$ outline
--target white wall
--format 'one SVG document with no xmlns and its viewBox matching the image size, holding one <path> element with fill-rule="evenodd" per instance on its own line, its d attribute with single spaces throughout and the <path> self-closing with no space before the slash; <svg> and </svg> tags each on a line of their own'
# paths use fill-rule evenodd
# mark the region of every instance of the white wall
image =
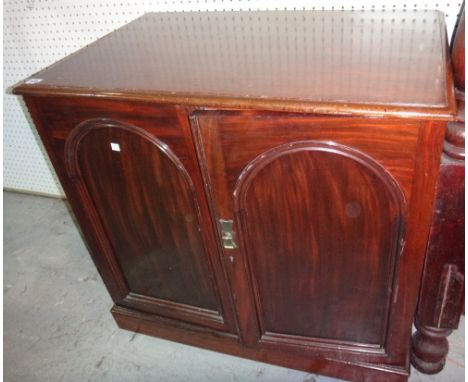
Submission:
<svg viewBox="0 0 468 382">
<path fill-rule="evenodd" d="M 17 82 L 149 11 L 215 11 L 273 9 L 370 9 L 437 9 L 445 12 L 449 36 L 451 35 L 462 1 L 441 0 L 437 1 L 412 1 L 412 2 L 384 0 L 369 1 L 257 0 L 177 0 L 156 1 L 100 0 L 4 0 L 4 91 L 8 93 L 8 88 Z M 59 196 L 63 193 L 23 104 L 19 97 L 8 94 L 4 96 L 4 187 Z"/>
</svg>

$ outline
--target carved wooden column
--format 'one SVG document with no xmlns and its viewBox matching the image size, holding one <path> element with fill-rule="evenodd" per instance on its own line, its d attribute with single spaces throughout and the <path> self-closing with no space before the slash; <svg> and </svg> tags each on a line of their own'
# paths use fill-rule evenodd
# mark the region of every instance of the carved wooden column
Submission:
<svg viewBox="0 0 468 382">
<path fill-rule="evenodd" d="M 457 120 L 449 124 L 446 135 L 437 188 L 434 215 L 428 245 L 419 303 L 415 321 L 416 331 L 412 338 L 411 362 L 416 369 L 428 374 L 435 374 L 443 369 L 448 349 L 447 336 L 457 327 L 463 310 L 464 288 L 464 156 L 465 131 L 464 126 L 464 33 L 464 5 L 463 5 L 452 43 L 452 61 L 458 106 Z"/>
</svg>

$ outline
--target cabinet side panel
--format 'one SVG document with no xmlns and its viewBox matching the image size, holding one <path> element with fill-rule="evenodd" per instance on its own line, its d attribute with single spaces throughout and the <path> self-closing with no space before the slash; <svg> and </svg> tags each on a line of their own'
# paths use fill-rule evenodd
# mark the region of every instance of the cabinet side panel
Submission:
<svg viewBox="0 0 468 382">
<path fill-rule="evenodd" d="M 116 267 L 114 263 L 108 255 L 109 252 L 107 247 L 96 233 L 96 222 L 91 215 L 87 213 L 83 207 L 83 203 L 79 194 L 75 188 L 65 169 L 64 159 L 63 140 L 57 142 L 53 137 L 53 130 L 44 114 L 45 110 L 54 110 L 56 107 L 54 98 L 23 97 L 33 120 L 36 128 L 57 174 L 61 184 L 65 192 L 68 202 L 79 225 L 80 230 L 86 240 L 87 245 L 91 256 L 99 272 L 110 295 L 115 303 L 120 303 L 129 293 L 128 287 L 123 279 L 120 267 Z M 65 123 L 64 116 L 57 118 L 58 123 Z"/>
</svg>

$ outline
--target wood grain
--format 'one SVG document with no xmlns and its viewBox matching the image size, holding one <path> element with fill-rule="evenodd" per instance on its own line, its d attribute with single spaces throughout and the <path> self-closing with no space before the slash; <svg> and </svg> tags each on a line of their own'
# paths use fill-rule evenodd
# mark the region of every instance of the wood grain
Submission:
<svg viewBox="0 0 468 382">
<path fill-rule="evenodd" d="M 138 294 L 214 310 L 219 309 L 214 293 L 202 239 L 200 235 L 199 208 L 195 198 L 192 182 L 186 170 L 167 145 L 137 127 L 108 120 L 87 120 L 76 127 L 69 137 L 65 148 L 66 162 L 71 177 L 81 180 L 101 218 L 131 292 Z M 119 152 L 112 149 L 111 144 L 118 145 Z"/>
<path fill-rule="evenodd" d="M 148 314 L 137 312 L 120 307 L 114 306 L 112 313 L 119 327 L 132 331 L 200 347 L 275 365 L 279 365 L 356 382 L 404 382 L 408 381 L 409 371 L 404 367 L 393 365 L 387 365 L 373 361 L 369 362 L 360 354 L 353 363 L 336 356 L 336 353 L 324 352 L 319 357 L 316 352 L 312 356 L 306 347 L 300 352 L 289 351 L 285 352 L 275 347 L 268 349 L 244 347 L 231 335 L 179 322 Z"/>
<path fill-rule="evenodd" d="M 464 207 L 465 183 L 465 145 L 464 58 L 465 54 L 464 37 L 465 32 L 464 28 L 465 20 L 463 3 L 452 41 L 452 58 L 457 89 L 456 93 L 459 107 L 455 122 L 449 122 L 445 137 L 444 148 L 437 184 L 435 207 L 426 252 L 426 256 L 418 307 L 415 319 L 417 331 L 412 335 L 411 360 L 414 367 L 425 373 L 434 374 L 443 369 L 449 348 L 447 337 L 458 325 L 460 317 L 464 310 L 465 243 L 464 228 L 465 224 Z"/>
<path fill-rule="evenodd" d="M 270 110 L 379 116 L 412 117 L 449 119 L 455 110 L 446 34 L 443 15 L 435 11 L 414 12 L 392 11 L 359 12 L 347 11 L 334 12 L 294 11 L 252 11 L 238 12 L 149 13 L 31 77 L 41 81 L 31 84 L 25 81 L 13 90 L 19 94 L 41 94 L 143 100 L 155 102 L 223 108 L 249 108 Z"/>
<path fill-rule="evenodd" d="M 315 116 L 285 113 L 200 111 L 193 114 L 192 123 L 211 203 L 212 213 L 216 218 L 239 220 L 236 232 L 241 247 L 236 250 L 224 250 L 225 265 L 233 287 L 242 341 L 249 347 L 261 346 L 269 351 L 280 348 L 287 352 L 309 352 L 314 357 L 326 349 L 338 350 L 342 358 L 356 363 L 354 355 L 357 351 L 362 358 L 376 360 L 381 364 L 402 364 L 406 362 L 409 343 L 403 339 L 411 328 L 411 309 L 415 309 L 416 295 L 414 272 L 422 269 L 423 252 L 414 246 L 414 236 L 404 248 L 400 259 L 395 259 L 399 237 L 391 228 L 398 226 L 391 211 L 404 210 L 391 207 L 388 190 L 380 183 L 371 181 L 354 167 L 352 159 L 335 162 L 333 158 L 321 161 L 319 166 L 305 154 L 297 160 L 285 159 L 285 163 L 277 163 L 264 173 L 261 184 L 249 203 L 241 205 L 238 186 L 241 178 L 252 171 L 258 161 L 262 161 L 280 147 L 286 148 L 312 141 L 319 145 L 348 149 L 359 158 L 364 157 L 390 179 L 400 198 L 408 200 L 408 212 L 400 215 L 413 222 L 407 229 L 424 231 L 424 227 L 414 221 L 420 198 L 433 199 L 434 185 L 424 188 L 414 182 L 422 182 L 421 170 L 431 175 L 432 183 L 443 135 L 442 126 L 414 121 L 359 119 L 347 117 Z M 353 313 L 358 326 L 360 321 L 356 305 L 345 313 L 346 299 L 352 298 L 350 293 L 334 304 L 333 292 L 347 294 L 347 290 L 341 288 L 359 278 L 360 271 L 347 255 L 356 260 L 367 251 L 356 237 L 375 234 L 372 246 L 374 253 L 362 267 L 369 271 L 365 286 L 373 285 L 371 294 L 381 289 L 381 297 L 368 305 L 374 315 L 368 314 L 365 322 L 374 330 L 373 339 L 366 330 L 345 332 L 346 325 L 353 325 Z M 382 219 L 359 233 L 367 225 L 354 224 L 345 229 L 338 216 L 346 216 L 346 191 L 354 189 L 363 193 L 362 204 L 372 209 L 364 220 Z M 391 299 L 384 293 L 385 285 L 372 284 L 375 271 L 368 268 L 386 262 L 395 266 L 395 278 L 381 270 L 389 283 Z M 308 254 L 318 237 L 322 234 L 322 248 L 327 254 L 316 258 Z M 316 281 L 322 288 L 311 299 L 300 285 L 314 285 Z M 372 184 L 378 191 L 373 194 L 388 197 L 370 205 L 372 191 Z M 411 299 L 402 298 L 409 290 L 400 288 L 399 282 L 411 284 Z M 311 181 L 320 168 L 326 181 Z M 272 301 L 267 314 L 261 313 L 266 300 Z M 315 316 L 314 305 L 323 314 L 330 313 L 326 322 L 319 313 Z M 263 289 L 257 286 L 259 277 L 267 280 Z M 361 298 L 358 304 L 364 312 L 367 299 Z M 274 333 L 271 325 L 275 325 L 287 333 Z M 317 264 L 325 264 L 326 272 L 317 271 Z M 386 319 L 382 312 L 383 306 L 389 306 Z M 253 238 L 249 232 L 241 239 L 247 228 L 256 234 Z M 333 332 L 341 331 L 340 338 L 333 338 Z M 366 291 L 365 287 L 354 291 L 353 295 Z M 309 323 L 305 317 L 310 318 L 320 329 Z M 333 316 L 332 309 L 344 309 Z M 316 211 L 323 218 L 314 220 Z M 272 279 L 280 285 L 267 284 Z M 265 328 L 264 317 L 271 330 Z M 426 158 L 432 158 L 429 166 Z M 327 230 L 327 224 L 335 226 Z M 423 234 L 417 240 L 425 240 Z M 248 318 L 256 316 L 256 322 Z"/>
<path fill-rule="evenodd" d="M 404 226 L 405 204 L 404 196 L 395 180 L 371 158 L 345 146 L 317 141 L 296 141 L 271 149 L 249 163 L 239 178 L 234 194 L 235 211 L 239 230 L 239 238 L 244 245 L 254 291 L 262 335 L 281 334 L 292 342 L 316 338 L 358 343 L 383 347 L 385 343 L 388 316 L 393 286 L 393 276 Z M 347 317 L 338 321 L 335 317 Z"/>
<path fill-rule="evenodd" d="M 43 97 L 31 99 L 27 98 L 27 103 L 43 140 L 50 154 L 71 206 L 89 245 L 91 254 L 115 302 L 136 309 L 148 311 L 190 322 L 235 332 L 236 328 L 231 299 L 217 253 L 217 249 L 203 193 L 203 187 L 196 163 L 193 159 L 194 154 L 189 135 L 185 134 L 180 114 L 184 110 L 172 107 L 114 101 L 105 101 L 98 103 L 89 99 L 79 100 Z M 133 244 L 135 250 L 146 242 L 137 241 L 142 233 L 149 235 L 155 228 L 152 223 L 145 220 L 149 213 L 154 213 L 153 218 L 159 222 L 155 209 L 146 211 L 146 199 L 141 199 L 142 195 L 149 194 L 154 206 L 159 202 L 157 192 L 147 192 L 154 179 L 145 177 L 132 186 L 119 182 L 130 179 L 145 168 L 134 168 L 138 161 L 140 151 L 150 154 L 155 140 L 165 152 L 172 152 L 173 163 L 169 158 L 158 164 L 177 163 L 173 169 L 177 175 L 179 168 L 186 172 L 185 178 L 180 185 L 185 185 L 185 195 L 193 200 L 186 207 L 196 208 L 187 214 L 193 217 L 192 222 L 186 222 L 183 214 L 182 219 L 191 229 L 181 241 L 193 246 L 197 252 L 188 251 L 182 254 L 183 246 L 174 248 L 182 257 L 182 266 L 187 257 L 189 268 L 189 274 L 196 275 L 197 269 L 192 270 L 193 260 L 200 262 L 197 267 L 207 270 L 200 281 L 207 300 L 216 305 L 216 309 L 197 306 L 205 298 L 202 293 L 198 300 L 188 301 L 186 296 L 197 295 L 196 284 L 190 285 L 189 291 L 180 291 L 182 285 L 176 277 L 171 290 L 157 289 L 155 274 L 140 280 L 134 266 L 141 254 L 119 252 L 124 262 L 118 260 L 116 253 Z M 102 174 L 88 174 L 91 183 L 97 181 L 96 187 L 112 186 L 111 194 L 115 197 L 111 206 L 106 199 L 104 206 L 115 210 L 102 212 L 98 210 L 84 182 L 76 177 L 79 172 L 76 166 L 72 172 L 66 169 L 65 144 L 75 127 L 89 121 L 114 120 L 116 138 L 126 142 L 127 137 L 135 158 L 127 157 L 128 171 L 123 174 L 120 159 L 112 156 L 111 146 L 113 128 L 108 127 L 108 136 L 89 145 L 102 145 L 94 154 L 90 152 L 87 162 L 91 167 L 95 164 L 102 167 Z M 116 246 L 122 238 L 115 228 L 124 229 L 129 222 L 125 219 L 116 225 L 114 212 L 127 216 L 126 207 L 118 206 L 120 201 L 128 203 L 140 202 L 140 208 L 145 214 L 132 217 L 147 227 L 128 226 L 134 236 L 121 248 Z M 133 274 L 133 284 L 138 290 L 131 290 L 125 273 Z M 142 288 L 151 288 L 155 289 L 153 295 L 142 294 Z M 175 298 L 186 298 L 178 302 L 165 299 L 171 294 Z M 119 169 L 115 179 L 109 169 Z M 175 199 L 179 192 L 167 190 Z M 158 174 L 160 180 L 165 176 L 166 170 Z M 131 132 L 117 126 L 130 126 Z M 135 142 L 134 134 L 144 136 Z M 135 187 L 135 196 L 127 194 Z M 140 272 L 152 272 L 140 266 Z M 156 245 L 157 238 L 151 236 L 152 243 Z M 164 238 L 166 243 L 172 241 L 170 236 Z M 141 151 L 137 144 L 143 140 Z M 100 141 L 107 139 L 107 146 Z M 176 225 L 176 232 L 183 233 Z M 172 262 L 170 257 L 162 261 Z M 147 262 L 152 260 L 143 255 Z M 101 193 L 103 199 L 109 198 Z M 106 183 L 99 181 L 107 178 Z"/>
<path fill-rule="evenodd" d="M 433 212 L 435 187 L 447 121 L 457 120 L 452 75 L 442 14 L 434 13 L 297 12 L 168 14 L 148 15 L 37 74 L 43 80 L 35 84 L 24 82 L 13 89 L 23 96 L 74 212 L 93 259 L 115 304 L 112 312 L 120 327 L 252 359 L 356 381 L 406 381 L 409 373 L 410 341 Z M 422 359 L 429 354 L 418 351 L 436 338 L 440 346 L 429 357 L 443 355 L 446 329 L 432 330 L 417 322 L 419 334 L 412 355 Z M 454 158 L 461 158 L 460 129 L 449 128 L 446 150 Z M 452 322 L 452 299 L 436 300 L 437 322 Z M 234 221 L 232 234 L 239 247 L 223 248 L 221 219 Z M 445 266 L 439 291 L 452 289 L 456 268 Z"/>
</svg>

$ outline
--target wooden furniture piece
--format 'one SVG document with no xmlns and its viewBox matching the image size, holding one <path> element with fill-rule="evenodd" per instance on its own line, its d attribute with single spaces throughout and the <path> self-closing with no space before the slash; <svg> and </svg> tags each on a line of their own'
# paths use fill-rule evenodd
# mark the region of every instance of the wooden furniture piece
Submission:
<svg viewBox="0 0 468 382">
<path fill-rule="evenodd" d="M 148 14 L 15 86 L 14 92 L 23 96 L 89 246 L 94 261 L 115 303 L 112 312 L 119 327 L 256 360 L 357 381 L 404 381 L 408 378 L 410 341 L 432 215 L 436 182 L 446 126 L 457 112 L 443 14 L 436 12 L 268 12 L 176 13 Z"/>
<path fill-rule="evenodd" d="M 465 21 L 463 4 L 452 42 L 452 59 L 458 107 L 456 121 L 449 123 L 445 138 L 444 147 L 437 185 L 434 215 L 428 244 L 420 297 L 415 323 L 418 330 L 412 337 L 411 361 L 416 368 L 426 373 L 437 373 L 443 368 L 448 350 L 448 342 L 446 338 L 458 326 L 464 303 L 465 245 L 464 215 L 465 181 L 464 149 L 465 143 L 464 113 L 465 65 Z"/>
</svg>

